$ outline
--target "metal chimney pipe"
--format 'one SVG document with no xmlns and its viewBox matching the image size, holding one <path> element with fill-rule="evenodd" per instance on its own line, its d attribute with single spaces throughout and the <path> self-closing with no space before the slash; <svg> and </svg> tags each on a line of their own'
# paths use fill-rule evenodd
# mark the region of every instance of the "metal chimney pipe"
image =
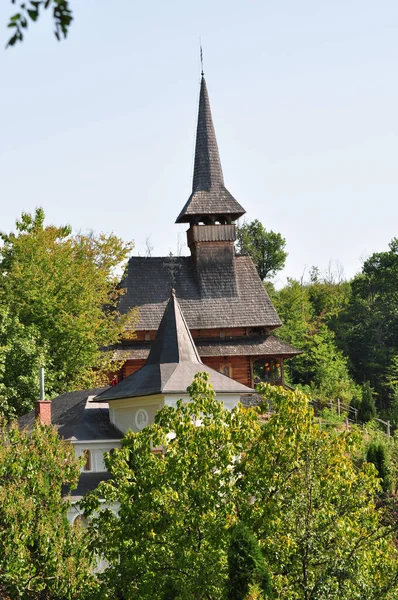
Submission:
<svg viewBox="0 0 398 600">
<path fill-rule="evenodd" d="M 44 369 L 42 366 L 40 369 L 40 401 L 44 401 L 45 400 L 44 381 Z"/>
</svg>

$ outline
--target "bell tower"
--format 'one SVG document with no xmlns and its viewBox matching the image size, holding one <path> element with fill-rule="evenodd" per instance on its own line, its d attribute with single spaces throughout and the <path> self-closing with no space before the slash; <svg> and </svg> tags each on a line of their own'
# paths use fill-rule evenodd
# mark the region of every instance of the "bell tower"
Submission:
<svg viewBox="0 0 398 600">
<path fill-rule="evenodd" d="M 187 233 L 187 240 L 195 266 L 202 297 L 206 297 L 206 288 L 212 279 L 212 294 L 214 298 L 214 278 L 217 278 L 220 297 L 237 295 L 235 271 L 235 252 L 236 228 L 234 221 L 246 213 L 243 207 L 238 203 L 225 186 L 218 148 L 211 112 L 209 98 L 205 79 L 202 72 L 200 92 L 192 192 L 187 202 L 178 217 L 175 223 L 190 223 Z"/>
</svg>

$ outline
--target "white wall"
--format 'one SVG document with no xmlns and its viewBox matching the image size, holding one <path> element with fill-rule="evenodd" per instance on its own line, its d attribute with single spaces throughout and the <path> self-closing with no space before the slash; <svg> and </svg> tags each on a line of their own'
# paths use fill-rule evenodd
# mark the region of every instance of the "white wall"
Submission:
<svg viewBox="0 0 398 600">
<path fill-rule="evenodd" d="M 83 526 L 87 526 L 88 520 L 84 518 L 83 514 L 81 510 L 78 502 L 74 502 L 69 509 L 67 515 L 68 521 L 71 526 L 80 517 L 83 521 Z M 96 565 L 93 572 L 98 573 L 103 572 L 108 566 L 108 562 L 104 558 L 99 556 L 96 561 Z M 113 514 L 117 516 L 119 511 L 120 506 L 119 503 L 114 503 L 110 505 L 103 503 L 100 510 L 109 509 Z"/>
<path fill-rule="evenodd" d="M 224 394 L 220 393 L 216 395 L 216 399 L 224 404 L 226 409 L 231 410 L 236 406 L 240 400 L 241 394 L 235 394 L 228 393 Z M 175 407 L 178 400 L 182 399 L 187 402 L 189 402 L 190 398 L 188 394 L 182 395 L 176 395 L 168 394 L 164 396 L 164 404 L 168 406 Z"/>
<path fill-rule="evenodd" d="M 109 411 L 110 421 L 121 431 L 125 433 L 129 430 L 136 432 L 142 430 L 144 426 L 152 424 L 154 420 L 157 411 L 163 407 L 164 399 L 164 395 L 156 395 L 145 397 L 120 399 L 109 402 Z"/>
<path fill-rule="evenodd" d="M 89 441 L 79 441 L 72 441 L 75 451 L 75 455 L 77 458 L 81 457 L 85 450 L 89 450 L 91 454 L 91 469 L 87 471 L 82 467 L 82 472 L 106 472 L 107 470 L 104 461 L 104 452 L 108 452 L 114 448 L 120 448 L 121 445 L 120 440 L 111 440 Z"/>
<path fill-rule="evenodd" d="M 175 407 L 178 400 L 189 402 L 190 399 L 188 394 L 167 394 L 136 398 L 128 398 L 111 401 L 109 404 L 110 421 L 121 431 L 125 433 L 129 430 L 136 432 L 141 430 L 145 426 L 153 423 L 157 411 L 161 409 L 164 405 Z M 236 406 L 240 400 L 240 394 L 218 394 L 217 399 L 223 402 L 225 407 L 230 410 Z"/>
</svg>

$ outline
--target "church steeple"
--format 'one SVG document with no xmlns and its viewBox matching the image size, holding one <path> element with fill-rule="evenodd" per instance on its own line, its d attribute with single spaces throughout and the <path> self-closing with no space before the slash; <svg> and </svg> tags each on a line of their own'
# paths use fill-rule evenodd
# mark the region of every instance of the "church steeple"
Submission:
<svg viewBox="0 0 398 600">
<path fill-rule="evenodd" d="M 209 98 L 205 79 L 202 73 L 200 93 L 196 140 L 195 156 L 192 193 L 177 219 L 177 223 L 187 222 L 192 225 L 202 222 L 206 224 L 212 224 L 216 221 L 223 224 L 230 223 L 243 215 L 245 211 L 225 187 L 223 175 L 211 112 Z"/>
<path fill-rule="evenodd" d="M 210 191 L 210 189 L 223 186 L 224 182 L 218 147 L 212 118 L 208 92 L 204 76 L 202 76 L 200 93 L 196 140 L 195 157 L 192 192 L 199 191 Z"/>
</svg>

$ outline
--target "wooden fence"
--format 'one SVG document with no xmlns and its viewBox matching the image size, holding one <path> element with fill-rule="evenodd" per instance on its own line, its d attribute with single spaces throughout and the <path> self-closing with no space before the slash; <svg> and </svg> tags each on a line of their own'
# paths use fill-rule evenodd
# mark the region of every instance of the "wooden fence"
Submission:
<svg viewBox="0 0 398 600">
<path fill-rule="evenodd" d="M 328 407 L 339 416 L 345 415 L 345 425 L 347 430 L 354 424 L 361 425 L 358 419 L 358 409 L 347 404 L 338 399 L 334 400 L 332 399 L 327 404 Z M 259 404 L 263 399 L 261 395 L 257 394 L 251 394 L 253 395 L 242 396 L 241 401 L 243 405 L 247 407 Z M 319 414 L 325 407 L 326 409 L 325 403 L 319 400 L 309 400 L 314 409 L 315 413 L 319 420 L 320 425 L 323 423 L 328 424 L 327 420 L 319 418 Z M 383 432 L 387 437 L 391 437 L 391 425 L 389 420 L 385 421 L 375 417 L 374 420 L 381 424 L 385 430 Z M 268 401 L 268 414 L 273 414 L 272 406 Z M 294 389 L 289 386 L 290 391 Z"/>
</svg>

